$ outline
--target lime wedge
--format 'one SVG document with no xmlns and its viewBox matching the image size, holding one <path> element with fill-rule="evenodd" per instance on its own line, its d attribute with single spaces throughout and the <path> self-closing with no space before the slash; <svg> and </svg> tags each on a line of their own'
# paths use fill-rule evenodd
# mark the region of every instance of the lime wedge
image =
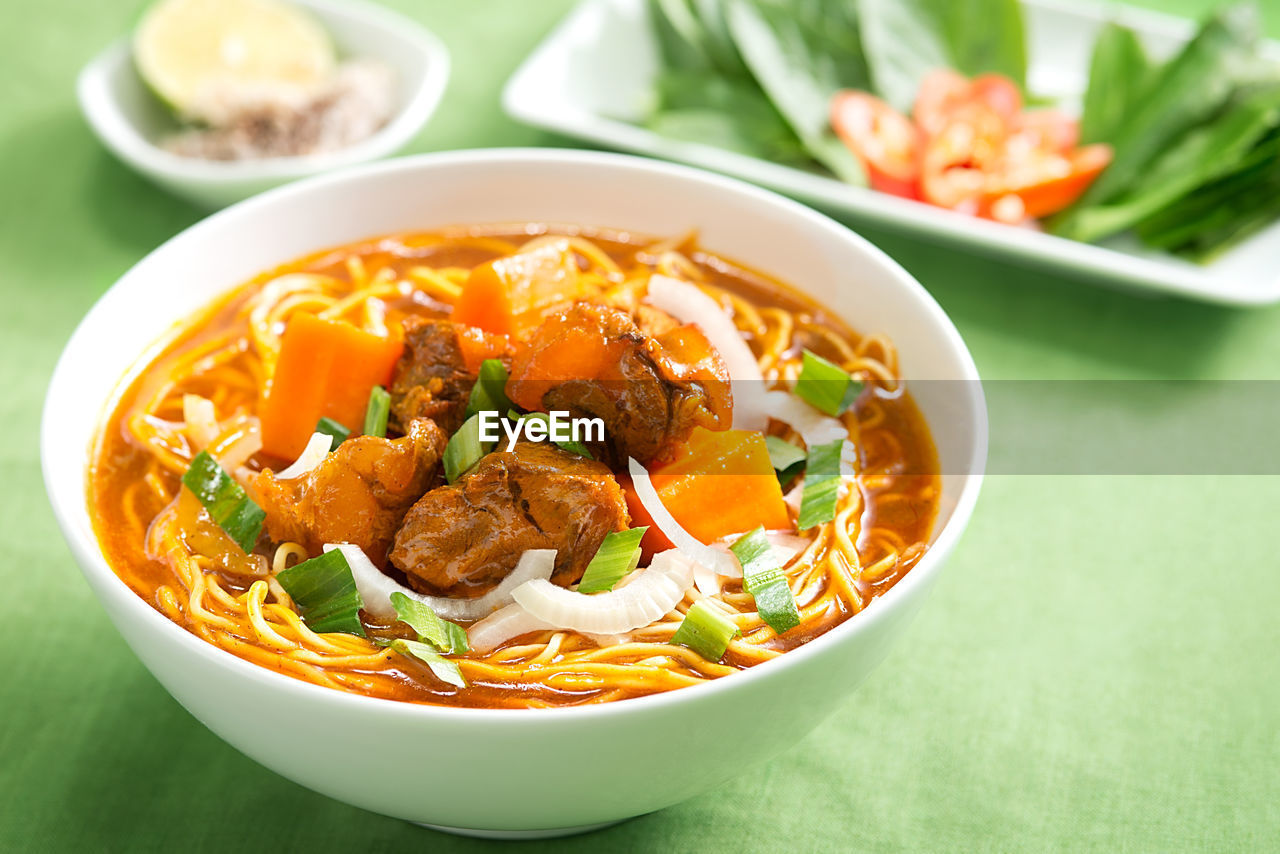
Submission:
<svg viewBox="0 0 1280 854">
<path fill-rule="evenodd" d="M 187 112 L 213 88 L 288 86 L 306 89 L 317 85 L 331 73 L 335 63 L 333 44 L 324 28 L 305 10 L 274 0 L 161 0 L 147 9 L 134 33 L 133 46 L 136 66 L 145 83 L 164 101 L 180 112 Z"/>
</svg>

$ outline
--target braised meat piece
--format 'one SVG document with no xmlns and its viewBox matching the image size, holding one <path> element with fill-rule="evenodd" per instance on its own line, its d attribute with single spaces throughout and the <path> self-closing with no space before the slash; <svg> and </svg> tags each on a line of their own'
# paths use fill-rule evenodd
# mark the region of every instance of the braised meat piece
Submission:
<svg viewBox="0 0 1280 854">
<path fill-rule="evenodd" d="M 448 321 L 409 317 L 404 320 L 404 350 L 395 368 L 391 385 L 391 424 L 398 428 L 417 418 L 431 418 L 448 434 L 455 432 L 464 420 L 465 412 L 481 361 L 490 355 L 507 360 L 505 339 Z M 467 353 L 472 354 L 477 364 L 468 364 Z"/>
<path fill-rule="evenodd" d="M 487 454 L 459 481 L 428 492 L 408 511 L 390 554 L 390 562 L 405 573 L 411 586 L 425 593 L 469 598 L 482 595 L 510 573 L 526 549 L 557 549 L 553 581 L 565 586 L 578 580 L 608 532 L 627 529 L 629 517 L 621 488 L 604 465 L 546 444 L 520 443 L 512 451 Z"/>
<path fill-rule="evenodd" d="M 646 319 L 646 329 L 665 330 L 655 336 L 643 333 L 629 313 L 593 303 L 577 303 L 566 310 L 546 317 L 524 342 L 513 359 L 507 390 L 509 397 L 527 410 L 562 410 L 577 418 L 601 418 L 606 441 L 592 451 L 615 468 L 625 465 L 628 455 L 644 463 L 687 437 L 696 425 L 715 430 L 727 428 L 732 418 L 732 399 L 727 372 L 718 354 L 696 326 Z"/>
<path fill-rule="evenodd" d="M 406 513 L 431 485 L 447 442 L 446 434 L 429 419 L 410 421 L 407 434 L 396 440 L 366 435 L 346 440 L 308 474 L 283 481 L 268 470 L 252 475 L 249 486 L 255 500 L 266 511 L 266 530 L 275 542 L 295 541 L 303 545 L 315 556 L 324 544 L 344 542 L 359 545 L 374 563 L 381 564 Z"/>
</svg>

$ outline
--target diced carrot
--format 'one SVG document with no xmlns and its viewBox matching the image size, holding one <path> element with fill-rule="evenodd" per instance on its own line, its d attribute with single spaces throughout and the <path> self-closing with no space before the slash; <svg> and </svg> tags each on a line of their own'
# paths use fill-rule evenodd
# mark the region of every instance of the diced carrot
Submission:
<svg viewBox="0 0 1280 854">
<path fill-rule="evenodd" d="M 541 319 L 541 310 L 548 306 L 582 296 L 587 288 L 577 266 L 576 257 L 567 240 L 556 240 L 530 251 L 500 258 L 474 268 L 464 286 L 453 311 L 452 320 L 494 333 L 516 336 Z"/>
<path fill-rule="evenodd" d="M 510 350 L 510 340 L 504 335 L 490 334 L 479 328 L 461 325 L 458 329 L 458 342 L 467 372 L 473 376 L 478 375 L 481 364 L 487 359 L 499 358 Z"/>
<path fill-rule="evenodd" d="M 780 486 L 771 463 L 763 435 L 755 431 L 735 430 L 713 431 L 698 427 L 665 463 L 650 467 L 652 481 L 665 507 L 682 527 L 701 542 L 709 543 L 731 534 L 748 531 L 760 525 L 770 530 L 791 528 L 791 524 Z M 650 553 L 672 547 L 670 543 L 653 525 L 630 484 L 624 485 L 633 526 L 651 525 L 641 545 Z"/>
<path fill-rule="evenodd" d="M 388 383 L 403 346 L 401 335 L 379 336 L 366 332 L 347 322 L 325 320 L 301 311 L 291 317 L 282 336 L 281 350 L 261 413 L 263 447 L 266 452 L 285 459 L 295 459 L 304 448 L 320 418 L 328 416 L 354 432 L 361 426 L 371 389 Z"/>
</svg>

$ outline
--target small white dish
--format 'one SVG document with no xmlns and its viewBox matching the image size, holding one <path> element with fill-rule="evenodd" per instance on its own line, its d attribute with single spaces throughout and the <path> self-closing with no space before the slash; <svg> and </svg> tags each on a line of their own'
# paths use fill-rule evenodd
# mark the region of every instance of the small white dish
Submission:
<svg viewBox="0 0 1280 854">
<path fill-rule="evenodd" d="M 405 157 L 285 186 L 204 220 L 156 249 L 113 285 L 83 320 L 61 356 L 46 399 L 41 438 L 45 484 L 60 526 L 92 590 L 141 661 L 185 708 L 221 737 L 266 767 L 321 793 L 363 808 L 461 833 L 505 837 L 563 834 L 649 812 L 705 792 L 792 745 L 835 710 L 885 655 L 923 602 L 970 517 L 980 488 L 987 447 L 986 410 L 976 368 L 958 332 L 934 299 L 894 261 L 852 231 L 793 201 L 735 180 L 655 160 L 585 151 L 496 149 Z M 677 235 L 698 227 L 703 246 L 804 289 L 857 329 L 885 333 L 895 341 L 912 394 L 932 429 L 943 473 L 939 512 L 928 551 L 901 581 L 853 618 L 783 656 L 709 683 L 636 699 L 571 708 L 490 710 L 441 707 L 362 697 L 297 680 L 229 654 L 172 622 L 132 590 L 107 566 L 86 507 L 89 445 L 123 375 L 174 323 L 255 274 L 312 252 L 380 235 L 460 224 L 531 222 L 577 223 L 653 235 Z"/>
<path fill-rule="evenodd" d="M 397 106 L 389 122 L 369 138 L 339 151 L 305 156 L 224 162 L 179 156 L 158 146 L 158 138 L 179 128 L 171 113 L 145 86 L 134 67 L 130 36 L 120 39 L 90 62 L 77 77 L 77 97 L 83 114 L 98 139 L 123 162 L 166 189 L 207 209 L 219 208 L 295 179 L 388 156 L 403 148 L 427 123 L 441 100 L 449 77 L 450 61 L 446 47 L 435 35 L 403 15 L 359 0 L 292 0 L 316 16 L 333 38 L 340 57 L 370 57 L 386 63 L 396 74 Z"/>
<path fill-rule="evenodd" d="M 939 242 L 1071 273 L 1083 280 L 1152 293 L 1169 293 L 1222 304 L 1257 305 L 1280 301 L 1280 222 L 1270 227 L 1204 267 L 1141 247 L 1134 238 L 1124 237 L 1099 245 L 1085 244 L 1034 231 L 1006 226 L 853 186 L 831 178 L 706 145 L 667 139 L 639 125 L 649 99 L 658 59 L 643 0 L 584 0 L 537 48 L 510 79 L 503 94 L 504 109 L 518 121 L 613 147 L 701 166 L 767 186 L 823 208 Z M 1071 103 L 1083 94 L 1094 37 L 1101 24 L 1114 19 L 1135 29 L 1154 56 L 1168 56 L 1194 32 L 1192 22 L 1162 14 L 1073 0 L 1023 0 L 1030 60 L 1029 81 L 1032 90 Z M 1268 53 L 1280 56 L 1280 44 L 1268 42 Z"/>
</svg>

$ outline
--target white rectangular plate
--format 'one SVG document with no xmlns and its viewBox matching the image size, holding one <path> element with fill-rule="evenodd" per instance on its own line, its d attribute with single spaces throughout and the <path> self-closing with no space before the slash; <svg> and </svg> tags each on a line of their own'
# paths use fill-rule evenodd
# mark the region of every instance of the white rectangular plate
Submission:
<svg viewBox="0 0 1280 854">
<path fill-rule="evenodd" d="M 821 207 L 929 239 L 1076 274 L 1084 280 L 1151 292 L 1165 292 L 1223 304 L 1256 305 L 1280 301 L 1280 223 L 1270 227 L 1203 267 L 1144 247 L 1125 235 L 1100 245 L 1089 245 L 1026 229 L 1010 227 L 842 183 L 837 180 L 706 145 L 668 139 L 639 126 L 650 99 L 658 58 L 643 0 L 584 0 L 523 63 L 504 88 L 503 108 L 518 121 L 620 149 L 683 162 L 743 178 Z M 1058 98 L 1067 106 L 1077 105 L 1086 85 L 1088 64 L 1096 31 L 1106 20 L 1116 20 L 1135 29 L 1154 56 L 1168 56 L 1194 32 L 1192 22 L 1151 12 L 1095 5 L 1073 0 L 1025 0 L 1029 58 L 1029 88 L 1038 94 Z M 1269 53 L 1280 51 L 1280 46 L 1268 42 Z"/>
</svg>

